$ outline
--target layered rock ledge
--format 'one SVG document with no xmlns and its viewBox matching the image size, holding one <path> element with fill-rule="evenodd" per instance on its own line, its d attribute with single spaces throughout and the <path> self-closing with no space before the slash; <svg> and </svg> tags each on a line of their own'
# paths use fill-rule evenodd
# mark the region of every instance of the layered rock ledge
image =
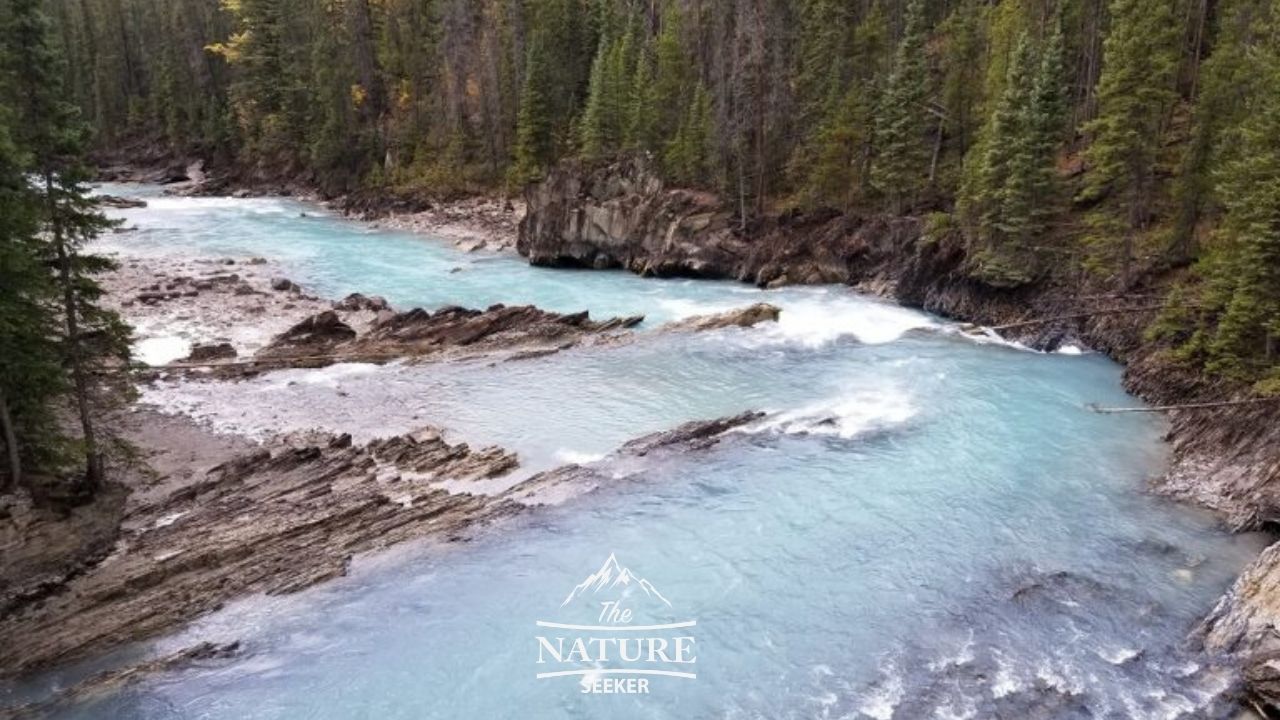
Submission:
<svg viewBox="0 0 1280 720">
<path fill-rule="evenodd" d="M 495 495 L 457 490 L 460 483 L 510 474 L 519 464 L 514 454 L 497 447 L 479 449 L 448 442 L 434 429 L 355 445 L 349 436 L 312 433 L 255 450 L 237 442 L 188 454 L 205 432 L 186 419 L 139 417 L 138 425 L 160 424 L 173 446 L 151 460 L 160 484 L 150 489 L 140 485 L 130 498 L 118 536 L 104 557 L 32 594 L 4 596 L 7 610 L 0 622 L 0 677 L 46 668 L 166 632 L 243 594 L 289 594 L 346 573 L 353 556 L 412 540 L 447 542 L 465 538 L 505 518 L 607 486 L 620 476 L 600 468 L 660 455 L 701 451 L 715 446 L 727 431 L 760 418 L 757 412 L 727 418 L 692 422 L 629 442 L 596 467 L 573 465 L 534 475 Z M 201 646 L 102 674 L 69 690 L 56 704 L 131 682 L 147 674 L 169 670 L 187 662 L 227 656 L 236 646 Z M 206 469 L 199 463 L 230 454 L 230 458 Z"/>
<path fill-rule="evenodd" d="M 29 671 L 152 635 L 220 606 L 226 599 L 251 592 L 288 593 L 345 573 L 351 555 L 419 537 L 454 539 L 475 525 L 515 511 L 510 502 L 442 489 L 437 481 L 485 478 L 507 473 L 518 465 L 515 455 L 498 448 L 478 449 L 448 442 L 431 429 L 357 446 L 346 435 L 309 438 L 243 453 L 208 470 L 186 467 L 190 480 L 174 482 L 164 493 L 137 493 L 109 555 L 39 596 L 8 597 L 8 609 L 0 623 L 0 665 L 5 674 Z"/>
</svg>

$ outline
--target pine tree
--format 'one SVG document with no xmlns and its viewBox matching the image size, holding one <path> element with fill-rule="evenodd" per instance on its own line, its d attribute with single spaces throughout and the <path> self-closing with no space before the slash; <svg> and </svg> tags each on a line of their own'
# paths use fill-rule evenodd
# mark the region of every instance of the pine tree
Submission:
<svg viewBox="0 0 1280 720">
<path fill-rule="evenodd" d="M 660 111 L 654 78 L 653 61 L 646 47 L 637 58 L 634 74 L 631 81 L 627 112 L 626 145 L 629 149 L 651 152 L 658 148 L 657 119 Z"/>
<path fill-rule="evenodd" d="M 1225 291 L 1222 313 L 1210 345 L 1210 369 L 1239 377 L 1252 378 L 1280 362 L 1280 50 L 1273 45 L 1258 48 L 1251 63 L 1261 82 L 1247 105 L 1248 112 L 1240 133 L 1240 154 L 1223 170 L 1219 188 L 1227 212 L 1220 239 L 1223 257 L 1216 265 L 1216 284 Z"/>
<path fill-rule="evenodd" d="M 97 210 L 84 183 L 89 175 L 83 163 L 88 128 L 79 120 L 78 110 L 63 99 L 59 57 L 51 46 L 49 28 L 36 0 L 12 0 L 4 56 L 7 74 L 15 91 L 20 147 L 29 154 L 31 173 L 36 177 L 40 228 L 47 243 L 43 259 L 53 268 L 62 324 L 61 351 L 69 374 L 73 400 L 80 423 L 85 469 L 85 489 L 92 493 L 103 479 L 103 462 L 94 413 L 104 399 L 102 384 L 93 377 L 109 362 L 128 360 L 128 331 L 116 315 L 97 304 L 102 292 L 92 276 L 112 267 L 108 260 L 81 252 L 82 245 L 110 225 Z"/>
<path fill-rule="evenodd" d="M 710 146 L 713 129 L 712 124 L 710 95 L 700 82 L 695 87 L 693 95 L 687 107 L 679 130 L 667 146 L 664 161 L 669 177 L 677 183 L 696 186 L 706 182 L 709 175 Z"/>
<path fill-rule="evenodd" d="M 598 159 L 606 153 L 608 144 L 607 111 L 606 67 L 610 51 L 607 39 L 602 38 L 600 46 L 593 61 L 587 100 L 580 127 L 581 136 L 580 141 L 583 156 L 589 159 Z"/>
<path fill-rule="evenodd" d="M 633 55 L 631 42 L 628 35 L 619 40 L 602 37 L 599 49 L 593 62 L 587 100 L 579 128 L 582 154 L 589 159 L 597 159 L 611 155 L 622 147 L 626 130 L 629 100 L 627 88 L 632 71 L 629 62 Z"/>
<path fill-rule="evenodd" d="M 541 44 L 535 41 L 528 51 L 517 119 L 515 158 L 511 178 L 514 184 L 522 185 L 540 177 L 552 157 L 553 145 L 547 95 L 548 72 L 546 60 Z"/>
<path fill-rule="evenodd" d="M 11 139 L 6 118 L 0 115 L 0 289 L 0 398 L 0 444 L 4 445 L 7 461 L 0 472 L 0 493 L 12 483 L 22 483 L 24 466 L 55 471 L 63 458 L 65 439 L 53 411 L 66 388 L 57 341 L 49 329 L 57 326 L 56 288 L 42 260 L 45 245 L 38 235 L 39 199 L 25 176 L 26 163 Z"/>
<path fill-rule="evenodd" d="M 1034 202 L 1031 214 L 1032 232 L 1038 234 L 1044 231 L 1058 211 L 1058 197 L 1061 189 L 1056 165 L 1057 153 L 1062 143 L 1068 110 L 1064 77 L 1065 72 L 1064 41 L 1060 20 L 1056 20 L 1040 54 L 1040 60 L 1032 91 L 1028 122 L 1031 152 L 1033 156 L 1029 181 L 1029 189 Z"/>
<path fill-rule="evenodd" d="M 1009 185 L 1016 170 L 1015 163 L 1029 161 L 1026 151 L 1028 138 L 1028 109 L 1031 103 L 1033 54 L 1029 37 L 1024 33 L 1019 39 L 1009 64 L 1003 92 L 992 115 L 977 194 L 981 209 L 981 219 L 984 239 L 999 241 L 1003 238 L 993 236 L 997 233 L 1007 233 L 1009 224 L 1005 217 Z"/>
<path fill-rule="evenodd" d="M 671 140 L 678 131 L 683 119 L 681 113 L 687 106 L 688 93 L 691 89 L 689 68 L 690 62 L 681 40 L 682 19 L 679 9 L 674 2 L 668 2 L 661 17 L 661 27 L 656 44 L 655 57 L 656 66 L 654 92 L 655 102 L 658 112 L 655 118 L 655 135 L 662 143 Z"/>
<path fill-rule="evenodd" d="M 1110 7 L 1111 26 L 1103 47 L 1103 67 L 1097 90 L 1099 115 L 1085 127 L 1092 139 L 1086 154 L 1089 170 L 1081 199 L 1095 201 L 1111 195 L 1116 203 L 1096 213 L 1092 219 L 1095 232 L 1089 243 L 1100 252 L 1096 262 L 1117 272 L 1122 287 L 1128 287 L 1132 279 L 1137 234 L 1147 227 L 1154 193 L 1155 167 L 1163 126 L 1176 96 L 1175 83 L 1179 62 L 1180 32 L 1173 4 L 1165 0 L 1112 0 Z"/>
<path fill-rule="evenodd" d="M 927 30 L 923 0 L 908 0 L 904 31 L 895 54 L 894 63 L 876 120 L 876 157 L 872 171 L 872 178 L 878 190 L 884 194 L 893 212 L 902 212 L 909 208 L 923 187 L 929 155 L 925 139 L 928 118 L 929 78 L 925 46 Z"/>
</svg>

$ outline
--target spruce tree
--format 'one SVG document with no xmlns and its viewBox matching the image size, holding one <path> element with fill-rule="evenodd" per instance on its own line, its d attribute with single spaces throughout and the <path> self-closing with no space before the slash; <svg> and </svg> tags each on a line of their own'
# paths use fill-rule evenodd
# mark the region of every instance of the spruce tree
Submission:
<svg viewBox="0 0 1280 720">
<path fill-rule="evenodd" d="M 1210 278 L 1222 290 L 1222 313 L 1210 345 L 1210 369 L 1243 378 L 1255 377 L 1280 362 L 1280 51 L 1273 45 L 1256 51 L 1253 66 L 1261 81 L 1247 105 L 1248 112 L 1239 136 L 1240 154 L 1221 172 L 1220 191 L 1227 214 L 1219 237 L 1221 258 L 1214 267 L 1216 277 Z"/>
<path fill-rule="evenodd" d="M 1180 32 L 1174 5 L 1166 0 L 1112 0 L 1110 7 L 1111 26 L 1103 45 L 1103 67 L 1097 90 L 1098 114 L 1085 128 L 1092 140 L 1085 154 L 1089 169 L 1081 199 L 1094 202 L 1110 197 L 1112 203 L 1092 216 L 1094 233 L 1089 242 L 1095 250 L 1095 265 L 1116 273 L 1122 287 L 1128 287 L 1132 280 L 1137 234 L 1147 228 L 1155 189 L 1155 166 L 1164 124 L 1176 96 L 1175 84 L 1179 62 Z"/>
<path fill-rule="evenodd" d="M 25 176 L 26 162 L 11 139 L 6 118 L 0 115 L 0 289 L 0 398 L 0 444 L 4 446 L 6 461 L 0 470 L 0 493 L 14 483 L 22 483 L 24 466 L 49 471 L 57 470 L 65 450 L 65 437 L 58 425 L 55 410 L 66 388 L 58 344 L 50 329 L 58 326 L 56 287 L 42 260 L 46 249 L 39 235 L 39 199 Z"/>
<path fill-rule="evenodd" d="M 547 85 L 549 81 L 547 63 L 541 44 L 535 40 L 528 50 L 517 118 L 515 157 L 511 180 L 519 186 L 539 178 L 552 158 L 553 142 L 547 95 Z"/>
<path fill-rule="evenodd" d="M 607 152 L 609 143 L 607 123 L 608 110 L 606 106 L 609 101 L 606 76 L 610 46 L 606 37 L 602 39 L 592 64 L 587 100 L 579 129 L 581 135 L 580 140 L 582 156 L 592 160 L 599 159 Z"/>
<path fill-rule="evenodd" d="M 927 30 L 925 22 L 924 4 L 922 0 L 908 0 L 904 30 L 896 51 L 886 90 L 876 117 L 876 157 L 872 171 L 872 179 L 878 190 L 884 194 L 893 212 L 905 212 L 923 188 L 929 154 L 925 138 L 928 121 L 929 78 L 926 51 Z"/>
<path fill-rule="evenodd" d="M 1060 191 L 1056 161 L 1058 150 L 1062 143 L 1068 108 L 1065 83 L 1065 47 L 1060 21 L 1056 20 L 1040 54 L 1040 60 L 1032 90 L 1028 122 L 1032 160 L 1029 189 L 1034 201 L 1031 213 L 1032 231 L 1036 233 L 1044 232 L 1058 211 L 1058 198 Z"/>
<path fill-rule="evenodd" d="M 656 66 L 654 92 L 655 103 L 658 110 L 655 120 L 655 133 L 662 143 L 671 140 L 678 131 L 683 118 L 681 113 L 687 106 L 688 93 L 691 89 L 689 66 L 690 62 L 681 41 L 681 13 L 675 2 L 668 2 L 661 17 L 661 28 L 656 42 L 655 59 Z"/>
<path fill-rule="evenodd" d="M 73 402 L 80 424 L 85 470 L 85 489 L 92 493 L 103 479 L 103 461 L 94 414 L 105 400 L 103 384 L 96 376 L 112 364 L 128 360 L 128 331 L 116 315 L 97 304 L 102 293 L 93 276 L 112 267 L 107 259 L 81 252 L 84 244 L 110 225 L 98 211 L 85 183 L 89 175 L 83 161 L 88 135 L 77 109 L 63 99 L 59 57 L 51 45 L 48 25 L 37 0 L 12 0 L 3 56 L 8 81 L 15 91 L 19 147 L 28 154 L 38 196 L 40 229 L 47 244 L 42 259 L 54 270 L 63 332 L 59 344 L 69 376 Z"/>
<path fill-rule="evenodd" d="M 646 47 L 642 49 L 636 61 L 635 70 L 630 83 L 626 122 L 625 143 L 628 149 L 652 152 L 658 147 L 657 120 L 660 111 L 657 96 L 651 55 Z"/>
<path fill-rule="evenodd" d="M 1033 55 L 1029 37 L 1024 33 L 1019 39 L 1009 64 L 1003 92 L 992 115 L 979 181 L 978 195 L 984 239 L 999 242 L 1007 231 L 1007 223 L 1004 216 L 1011 179 L 1016 170 L 1015 163 L 1028 161 L 1025 151 L 1028 141 L 1028 109 L 1031 103 Z"/>
</svg>

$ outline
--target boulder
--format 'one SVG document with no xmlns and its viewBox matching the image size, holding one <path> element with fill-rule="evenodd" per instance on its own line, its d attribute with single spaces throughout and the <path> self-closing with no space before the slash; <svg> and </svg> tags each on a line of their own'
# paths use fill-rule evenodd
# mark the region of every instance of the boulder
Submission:
<svg viewBox="0 0 1280 720">
<path fill-rule="evenodd" d="M 271 289 L 278 292 L 284 292 L 301 293 L 301 288 L 295 282 L 283 277 L 276 277 L 271 280 L 270 285 Z"/>
<path fill-rule="evenodd" d="M 128 198 L 106 194 L 94 196 L 97 203 L 101 206 L 120 209 L 143 208 L 147 206 L 146 201 L 135 198 Z"/>
<path fill-rule="evenodd" d="M 766 303 L 757 303 L 746 307 L 715 314 L 694 316 L 670 323 L 663 329 L 682 331 L 704 331 L 732 327 L 748 328 L 764 322 L 777 322 L 782 311 L 777 307 Z"/>
<path fill-rule="evenodd" d="M 231 344 L 227 342 L 200 344 L 193 346 L 189 354 L 182 362 L 196 363 L 227 359 L 233 359 L 237 357 L 237 352 Z"/>
<path fill-rule="evenodd" d="M 279 335 L 256 355 L 260 358 L 293 358 L 305 356 L 332 354 L 339 347 L 355 339 L 357 335 L 356 331 L 341 320 L 334 311 L 324 311 L 303 320 Z"/>
<path fill-rule="evenodd" d="M 360 293 L 353 293 L 334 303 L 334 310 L 351 312 L 366 311 L 377 313 L 391 309 L 386 299 L 380 296 L 366 296 Z"/>
</svg>

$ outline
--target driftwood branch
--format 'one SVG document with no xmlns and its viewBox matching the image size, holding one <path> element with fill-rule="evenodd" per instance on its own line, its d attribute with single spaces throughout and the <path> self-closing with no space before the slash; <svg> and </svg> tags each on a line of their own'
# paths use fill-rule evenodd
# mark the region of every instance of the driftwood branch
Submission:
<svg viewBox="0 0 1280 720">
<path fill-rule="evenodd" d="M 988 329 L 999 332 L 1005 330 L 1035 325 L 1048 324 L 1065 320 L 1071 320 L 1086 319 L 1094 316 L 1157 311 L 1164 308 L 1165 304 L 1157 304 L 1147 306 L 1103 309 L 1086 312 L 1027 320 L 993 326 Z"/>
<path fill-rule="evenodd" d="M 303 363 L 321 361 L 385 363 L 398 359 L 416 357 L 411 354 L 397 353 L 399 354 L 336 354 L 263 358 L 201 362 L 178 362 L 161 365 L 149 365 L 142 363 L 130 363 L 129 369 L 144 371 L 162 371 L 180 369 L 204 369 L 208 368 L 282 365 L 286 367 Z"/>
<path fill-rule="evenodd" d="M 1100 406 L 1094 403 L 1089 403 L 1086 407 L 1095 412 L 1107 414 L 1134 413 L 1152 413 L 1182 410 L 1208 409 L 1259 404 L 1274 402 L 1280 402 L 1280 396 L 1273 396 L 1241 400 L 1177 404 L 1146 407 L 1108 407 Z"/>
</svg>

